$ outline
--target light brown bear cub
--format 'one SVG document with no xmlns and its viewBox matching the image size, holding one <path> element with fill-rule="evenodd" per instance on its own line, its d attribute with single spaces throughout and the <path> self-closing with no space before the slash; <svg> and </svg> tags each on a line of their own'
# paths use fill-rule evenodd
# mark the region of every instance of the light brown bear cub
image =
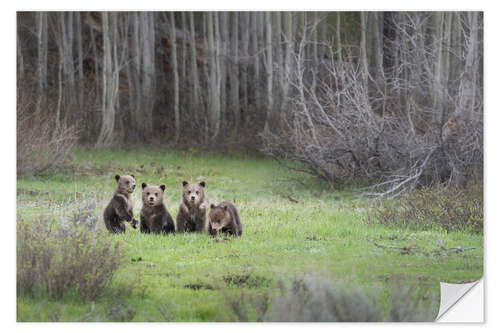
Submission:
<svg viewBox="0 0 500 333">
<path fill-rule="evenodd" d="M 211 204 L 210 208 L 209 219 L 208 231 L 213 237 L 218 233 L 226 233 L 230 235 L 237 236 L 242 236 L 242 225 L 237 211 L 235 207 L 231 202 L 224 201 L 217 205 Z"/>
<path fill-rule="evenodd" d="M 176 220 L 177 226 L 177 232 L 204 232 L 206 220 L 206 211 L 204 202 L 205 196 L 205 183 L 204 181 L 197 183 L 188 183 L 187 181 L 183 181 L 182 196 L 182 201 L 180 205 Z"/>
<path fill-rule="evenodd" d="M 152 232 L 157 234 L 162 233 L 166 234 L 175 232 L 175 228 L 173 220 L 166 208 L 163 202 L 163 197 L 165 189 L 165 185 L 156 186 L 143 183 L 142 186 L 142 198 L 143 204 L 140 215 L 140 228 L 141 232 L 146 233 Z"/>
<path fill-rule="evenodd" d="M 112 233 L 125 233 L 125 227 L 124 220 L 131 222 L 132 225 L 135 229 L 138 222 L 133 218 L 133 204 L 132 195 L 136 187 L 135 180 L 135 176 L 133 175 L 125 176 L 116 175 L 115 179 L 117 182 L 117 187 L 113 197 L 107 206 L 104 211 L 104 221 L 107 229 Z"/>
</svg>

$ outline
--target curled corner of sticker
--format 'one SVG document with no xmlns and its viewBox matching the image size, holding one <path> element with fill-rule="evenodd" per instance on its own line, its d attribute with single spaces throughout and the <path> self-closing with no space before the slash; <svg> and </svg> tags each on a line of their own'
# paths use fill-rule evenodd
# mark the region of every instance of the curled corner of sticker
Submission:
<svg viewBox="0 0 500 333">
<path fill-rule="evenodd" d="M 463 297 L 476 285 L 481 281 L 481 279 L 470 283 L 459 284 L 455 284 L 440 282 L 440 306 L 438 314 L 435 321 L 437 321 L 455 305 Z"/>
</svg>

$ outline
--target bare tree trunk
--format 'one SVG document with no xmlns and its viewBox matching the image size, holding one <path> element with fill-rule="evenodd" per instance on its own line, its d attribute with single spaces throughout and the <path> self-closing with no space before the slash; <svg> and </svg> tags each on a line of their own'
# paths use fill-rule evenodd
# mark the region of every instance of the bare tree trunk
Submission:
<svg viewBox="0 0 500 333">
<path fill-rule="evenodd" d="M 252 61 L 253 73 L 252 71 L 250 90 L 253 91 L 253 104 L 252 113 L 255 113 L 259 108 L 259 101 L 260 97 L 259 84 L 258 84 L 260 68 L 259 63 L 259 55 L 258 57 L 259 48 L 258 41 L 257 12 L 252 12 L 250 15 L 250 29 L 252 33 L 251 36 L 250 50 Z"/>
<path fill-rule="evenodd" d="M 183 87 L 187 86 L 186 85 L 186 58 L 187 60 L 186 51 L 187 50 L 186 43 L 186 38 L 182 37 L 182 56 L 181 81 Z M 181 14 L 181 28 L 184 33 L 187 31 L 186 22 L 186 16 L 184 11 L 182 11 Z"/>
<path fill-rule="evenodd" d="M 449 106 L 449 85 L 451 69 L 450 65 L 451 61 L 452 49 L 451 42 L 453 13 L 445 13 L 445 20 L 444 24 L 445 26 L 442 44 L 443 44 L 443 62 L 441 78 L 442 78 L 442 90 L 443 88 L 442 97 L 442 113 L 439 119 L 437 119 L 441 127 L 443 124 L 445 119 L 447 119 Z"/>
<path fill-rule="evenodd" d="M 288 105 L 289 92 L 289 88 L 291 79 L 291 68 L 292 54 L 294 42 L 294 39 L 292 35 L 292 12 L 284 12 L 284 22 L 285 44 L 286 42 L 285 48 L 284 71 L 284 80 L 282 80 L 283 95 L 282 112 L 284 112 Z"/>
<path fill-rule="evenodd" d="M 241 24 L 242 28 L 240 29 L 241 33 L 241 55 L 240 57 L 242 61 L 241 64 L 241 89 L 242 93 L 241 100 L 242 98 L 241 108 L 245 116 L 245 123 L 248 123 L 249 119 L 248 102 L 248 66 L 249 58 L 248 54 L 249 44 L 249 25 L 250 23 L 249 12 L 245 11 L 240 14 L 241 16 Z"/>
<path fill-rule="evenodd" d="M 336 44 L 338 59 L 336 59 L 340 62 L 342 59 L 342 52 L 341 33 L 341 17 L 340 12 L 336 12 Z"/>
<path fill-rule="evenodd" d="M 383 57 L 383 33 L 382 29 L 383 19 L 383 13 L 379 12 L 372 13 L 374 22 L 373 26 L 374 26 L 373 32 L 374 40 L 375 47 L 374 48 L 375 65 L 376 69 L 375 72 L 377 85 L 378 85 L 380 90 L 384 84 L 384 80 Z"/>
<path fill-rule="evenodd" d="M 95 83 L 96 95 L 96 105 L 101 100 L 99 92 L 100 91 L 99 68 L 99 60 L 97 48 L 96 44 L 96 40 L 94 32 L 94 28 L 90 27 L 90 42 L 93 55 L 94 69 L 95 73 L 94 74 Z"/>
<path fill-rule="evenodd" d="M 368 85 L 369 69 L 367 53 L 366 37 L 367 25 L 367 13 L 362 11 L 360 13 L 361 28 L 360 49 L 360 60 L 362 64 L 363 68 L 362 77 L 365 91 L 368 91 Z"/>
<path fill-rule="evenodd" d="M 20 79 L 22 80 L 24 76 L 24 61 L 22 49 L 21 44 L 21 40 L 20 40 L 18 31 L 16 31 L 16 36 L 17 56 L 17 72 L 19 76 Z"/>
<path fill-rule="evenodd" d="M 193 12 L 189 12 L 190 34 L 191 60 L 191 68 L 190 72 L 192 85 L 192 91 L 191 110 L 194 115 L 195 123 L 198 124 L 198 116 L 200 101 L 200 86 L 198 70 L 197 61 L 196 40 L 195 36 L 196 36 L 194 21 Z"/>
<path fill-rule="evenodd" d="M 129 105 L 131 122 L 134 124 L 132 133 L 136 141 L 142 139 L 141 135 L 142 127 L 141 110 L 143 97 L 142 96 L 140 78 L 142 53 L 140 43 L 140 33 L 139 12 L 130 12 L 131 36 L 130 59 L 127 63 L 127 75 L 129 87 Z"/>
<path fill-rule="evenodd" d="M 267 95 L 266 116 L 266 120 L 264 130 L 266 133 L 269 129 L 269 123 L 271 115 L 273 111 L 273 70 L 272 65 L 273 61 L 272 42 L 272 19 L 271 12 L 265 12 L 266 39 L 266 63 L 267 85 Z"/>
<path fill-rule="evenodd" d="M 100 133 L 98 137 L 96 145 L 99 147 L 111 145 L 113 138 L 115 120 L 115 109 L 118 97 L 119 77 L 119 68 L 113 68 L 117 63 L 116 58 L 113 62 L 113 52 L 116 56 L 116 50 L 117 36 L 111 37 L 111 33 L 116 31 L 116 26 L 117 22 L 115 13 L 102 12 L 103 56 L 103 77 L 102 108 L 102 121 Z M 110 31 L 110 21 L 111 23 L 111 32 Z"/>
<path fill-rule="evenodd" d="M 382 114 L 385 114 L 386 104 L 386 99 L 387 93 L 386 88 L 384 71 L 383 64 L 384 53 L 383 40 L 383 13 L 379 12 L 372 12 L 373 22 L 373 41 L 374 45 L 373 50 L 373 55 L 372 55 L 375 59 L 375 67 L 374 71 L 375 75 L 375 81 L 379 96 L 382 96 Z"/>
<path fill-rule="evenodd" d="M 81 13 L 75 13 L 76 17 L 76 36 L 77 42 L 78 64 L 78 80 L 79 82 L 78 103 L 81 108 L 83 105 L 84 93 L 85 87 L 84 83 L 83 64 L 83 51 L 82 40 L 83 36 L 82 32 Z"/>
<path fill-rule="evenodd" d="M 219 55 L 220 49 L 220 37 L 218 19 L 218 15 L 215 11 L 209 14 L 209 27 L 208 31 L 209 35 L 209 43 L 210 45 L 209 50 L 211 57 L 210 56 L 211 72 L 210 81 L 211 89 L 211 105 L 210 109 L 211 117 L 211 125 L 213 129 L 212 140 L 214 143 L 219 133 L 220 123 L 220 59 Z"/>
<path fill-rule="evenodd" d="M 173 83 L 174 87 L 174 105 L 175 127 L 175 142 L 177 143 L 179 139 L 180 133 L 180 123 L 179 100 L 179 82 L 177 60 L 177 49 L 175 20 L 175 16 L 173 11 L 169 12 L 170 16 L 171 36 L 170 34 L 171 50 L 171 58 L 173 75 L 174 79 Z"/>
<path fill-rule="evenodd" d="M 255 92 L 255 98 L 256 114 L 258 114 L 265 119 L 265 111 L 263 107 L 263 101 L 262 78 L 262 51 L 265 47 L 264 46 L 264 21 L 263 19 L 264 15 L 261 11 L 254 14 L 255 34 L 255 43 L 254 41 L 255 49 L 254 58 L 255 74 L 254 78 Z"/>
<path fill-rule="evenodd" d="M 323 16 L 322 20 L 320 24 L 320 39 L 321 45 L 319 57 L 320 57 L 320 62 L 322 62 L 326 56 L 327 49 L 326 44 L 328 43 L 327 36 L 327 34 L 328 12 L 327 12 L 323 14 Z"/>
<path fill-rule="evenodd" d="M 442 120 L 443 108 L 442 110 L 443 90 L 442 78 L 443 68 L 443 36 L 444 12 L 435 12 L 434 15 L 434 26 L 435 30 L 434 37 L 434 50 L 435 54 L 434 71 L 433 89 L 432 96 L 434 113 L 433 114 L 433 119 L 434 123 L 438 124 L 442 124 Z"/>
<path fill-rule="evenodd" d="M 56 116 L 55 133 L 57 133 L 60 127 L 61 110 L 63 91 L 62 85 L 63 77 L 63 58 L 61 54 L 61 49 L 60 47 L 59 56 L 58 77 L 58 100 L 56 110 Z"/>
<path fill-rule="evenodd" d="M 207 97 L 206 107 L 203 114 L 204 126 L 204 142 L 207 143 L 209 142 L 209 121 L 210 101 L 211 95 L 209 91 L 210 77 L 209 68 L 210 54 L 207 54 L 209 49 L 208 34 L 208 18 L 209 12 L 204 12 L 202 16 L 203 18 L 202 24 L 203 28 L 204 44 L 203 52 L 204 62 L 203 70 L 204 72 L 205 86 L 204 84 Z"/>
<path fill-rule="evenodd" d="M 225 122 L 225 116 L 227 108 L 227 92 L 226 85 L 228 69 L 228 53 L 229 49 L 228 46 L 230 41 L 229 38 L 229 23 L 228 12 L 221 12 L 219 20 L 220 24 L 221 40 L 221 44 L 219 56 L 220 68 L 220 81 L 221 79 L 220 88 L 221 89 L 220 96 L 220 123 L 222 126 Z"/>
<path fill-rule="evenodd" d="M 459 95 L 458 112 L 466 119 L 468 119 L 474 111 L 476 99 L 476 81 L 477 73 L 474 71 L 476 62 L 478 61 L 477 57 L 478 39 L 478 12 L 467 12 L 467 22 L 469 30 L 469 34 L 467 37 L 467 41 L 465 44 L 465 63 L 464 74 L 460 84 Z"/>
<path fill-rule="evenodd" d="M 312 21 L 313 19 L 312 26 L 313 24 L 312 39 L 313 44 L 312 57 L 312 61 L 313 71 L 317 73 L 318 57 L 318 32 L 319 18 L 318 13 L 319 12 L 315 11 L 311 14 L 313 14 Z"/>
<path fill-rule="evenodd" d="M 284 69 L 283 70 L 284 65 L 283 52 L 282 33 L 281 12 L 277 11 L 279 12 L 274 12 L 273 32 L 273 46 L 275 49 L 274 55 L 273 66 L 276 72 L 275 75 L 274 85 L 279 84 L 279 89 L 274 89 L 274 99 L 276 106 L 276 110 L 281 110 L 282 106 L 283 96 L 282 97 L 283 90 L 281 82 L 283 81 Z"/>
<path fill-rule="evenodd" d="M 239 79 L 239 41 L 238 26 L 239 22 L 238 18 L 239 14 L 238 12 L 232 12 L 232 41 L 231 45 L 232 51 L 232 60 L 231 58 L 233 64 L 231 72 L 231 106 L 233 110 L 234 118 L 234 123 L 235 135 L 239 129 L 240 121 Z"/>
<path fill-rule="evenodd" d="M 73 53 L 73 12 L 60 12 L 59 15 L 61 30 L 61 36 L 62 42 L 60 46 L 62 49 L 63 65 L 63 69 L 65 85 L 65 89 L 67 92 L 67 101 L 70 107 L 75 104 L 75 83 L 74 76 Z M 70 117 L 73 116 L 69 108 L 65 115 L 65 119 L 69 115 Z M 65 18 L 65 17 L 67 17 L 67 22 Z"/>
<path fill-rule="evenodd" d="M 38 50 L 37 79 L 38 89 L 37 94 L 36 117 L 40 117 L 41 110 L 46 111 L 47 93 L 47 47 L 48 43 L 47 30 L 47 12 L 39 12 L 36 14 L 37 24 L 37 52 Z"/>
</svg>

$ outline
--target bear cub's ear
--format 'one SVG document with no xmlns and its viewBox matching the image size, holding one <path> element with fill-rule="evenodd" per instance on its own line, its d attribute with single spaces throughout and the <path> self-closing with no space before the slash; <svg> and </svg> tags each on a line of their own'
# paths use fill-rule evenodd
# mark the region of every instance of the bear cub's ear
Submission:
<svg viewBox="0 0 500 333">
<path fill-rule="evenodd" d="M 115 178 L 117 182 L 119 181 L 120 177 L 121 176 L 117 174 L 116 176 L 115 174 Z"/>
<path fill-rule="evenodd" d="M 160 185 L 160 187 L 164 193 L 166 186 L 164 185 Z"/>
<path fill-rule="evenodd" d="M 210 206 L 211 209 L 215 208 L 216 206 L 212 203 Z"/>
<path fill-rule="evenodd" d="M 142 183 L 142 189 L 143 189 L 148 185 L 146 183 Z"/>
<path fill-rule="evenodd" d="M 185 186 L 189 183 L 188 182 L 184 180 L 182 183 L 183 186 Z"/>
<path fill-rule="evenodd" d="M 130 176 L 135 179 L 135 175 L 133 174 L 130 175 Z"/>
<path fill-rule="evenodd" d="M 199 183 L 200 186 L 205 187 L 205 182 L 203 181 Z"/>
</svg>

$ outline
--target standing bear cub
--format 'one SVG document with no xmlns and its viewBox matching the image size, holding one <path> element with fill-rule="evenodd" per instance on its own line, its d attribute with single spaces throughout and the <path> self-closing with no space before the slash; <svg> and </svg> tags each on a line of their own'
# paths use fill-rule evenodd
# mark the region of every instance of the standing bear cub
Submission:
<svg viewBox="0 0 500 333">
<path fill-rule="evenodd" d="M 183 181 L 182 196 L 182 201 L 180 205 L 176 220 L 178 232 L 204 232 L 206 220 L 206 211 L 204 202 L 205 194 L 205 183 L 204 181 L 197 183 L 188 183 L 187 181 Z"/>
<path fill-rule="evenodd" d="M 224 201 L 217 205 L 211 204 L 210 208 L 209 219 L 208 231 L 210 235 L 214 236 L 218 233 L 226 233 L 230 235 L 237 236 L 242 236 L 242 225 L 237 211 L 235 207 L 231 202 Z"/>
<path fill-rule="evenodd" d="M 136 186 L 135 181 L 135 176 L 133 175 L 125 176 L 116 175 L 115 179 L 117 182 L 117 186 L 113 197 L 105 209 L 103 215 L 106 228 L 112 233 L 125 233 L 125 227 L 124 220 L 131 222 L 132 225 L 135 229 L 138 222 L 133 218 L 133 207 L 132 194 L 134 191 Z"/>
<path fill-rule="evenodd" d="M 165 189 L 165 185 L 155 186 L 144 183 L 142 185 L 142 199 L 143 205 L 140 214 L 140 228 L 141 232 L 146 233 L 152 232 L 157 234 L 162 233 L 166 234 L 175 232 L 174 222 L 171 216 L 167 210 L 163 202 L 163 197 Z"/>
</svg>

